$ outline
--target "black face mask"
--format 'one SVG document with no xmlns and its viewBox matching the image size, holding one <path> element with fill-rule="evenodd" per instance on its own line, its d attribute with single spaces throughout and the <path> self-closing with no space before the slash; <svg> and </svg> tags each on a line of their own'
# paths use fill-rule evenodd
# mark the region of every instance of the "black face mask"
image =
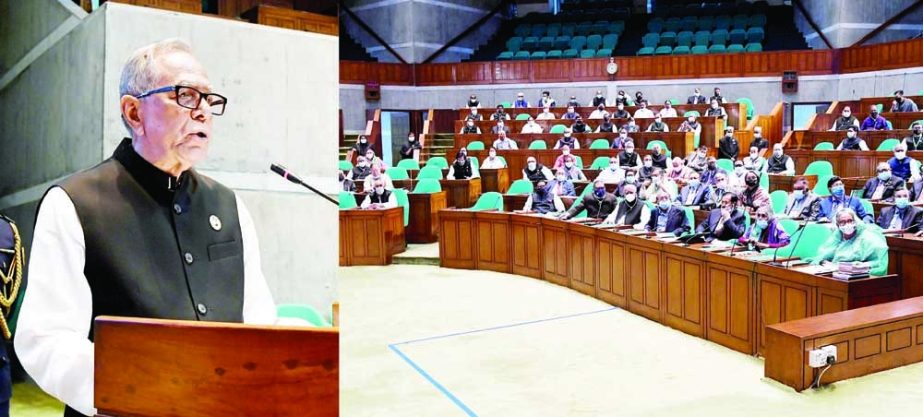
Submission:
<svg viewBox="0 0 923 417">
<path fill-rule="evenodd" d="M 871 117 L 873 118 L 877 118 L 878 114 L 877 110 L 876 112 L 871 112 Z"/>
<path fill-rule="evenodd" d="M 749 178 L 745 180 L 747 185 L 751 187 L 753 187 L 757 185 L 758 183 L 758 179 L 750 178 Z"/>
<path fill-rule="evenodd" d="M 716 164 L 714 163 L 709 163 L 708 166 L 709 169 L 712 170 L 716 169 Z"/>
</svg>

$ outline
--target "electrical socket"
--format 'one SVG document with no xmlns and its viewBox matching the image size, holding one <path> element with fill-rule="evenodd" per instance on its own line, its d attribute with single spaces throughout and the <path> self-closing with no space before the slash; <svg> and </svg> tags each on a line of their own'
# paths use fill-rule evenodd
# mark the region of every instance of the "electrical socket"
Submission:
<svg viewBox="0 0 923 417">
<path fill-rule="evenodd" d="M 809 353 L 809 366 L 813 368 L 818 368 L 828 366 L 826 365 L 835 363 L 837 359 L 837 353 L 836 346 L 832 345 L 824 346 L 818 349 L 811 350 Z"/>
</svg>

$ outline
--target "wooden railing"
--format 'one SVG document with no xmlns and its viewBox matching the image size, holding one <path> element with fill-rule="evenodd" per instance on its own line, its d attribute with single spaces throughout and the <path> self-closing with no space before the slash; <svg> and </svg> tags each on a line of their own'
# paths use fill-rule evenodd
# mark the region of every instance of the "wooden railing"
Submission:
<svg viewBox="0 0 923 417">
<path fill-rule="evenodd" d="M 844 73 L 849 73 L 919 66 L 923 66 L 923 39 L 917 39 L 840 49 L 841 61 L 840 70 Z"/>
</svg>

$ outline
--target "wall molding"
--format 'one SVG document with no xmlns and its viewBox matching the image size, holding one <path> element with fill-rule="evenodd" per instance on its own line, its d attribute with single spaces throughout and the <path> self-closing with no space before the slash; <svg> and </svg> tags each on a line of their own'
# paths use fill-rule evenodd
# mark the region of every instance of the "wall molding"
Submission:
<svg viewBox="0 0 923 417">
<path fill-rule="evenodd" d="M 878 23 L 838 23 L 822 29 L 823 34 L 827 34 L 839 30 L 866 30 L 871 31 L 881 25 Z M 923 24 L 893 24 L 883 30 L 887 31 L 923 31 Z M 805 39 L 809 41 L 820 37 L 817 32 L 811 31 L 809 34 L 805 35 Z"/>
<path fill-rule="evenodd" d="M 443 7 L 455 10 L 476 13 L 482 13 L 490 10 L 467 6 L 454 4 L 448 1 L 434 0 L 382 0 L 377 2 L 350 8 L 353 12 L 357 12 L 392 6 L 405 3 L 416 3 Z"/>
</svg>

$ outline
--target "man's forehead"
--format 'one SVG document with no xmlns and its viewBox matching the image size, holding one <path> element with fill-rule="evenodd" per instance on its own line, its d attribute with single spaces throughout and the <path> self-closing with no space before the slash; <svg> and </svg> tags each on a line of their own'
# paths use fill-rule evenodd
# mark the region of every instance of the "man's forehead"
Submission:
<svg viewBox="0 0 923 417">
<path fill-rule="evenodd" d="M 210 91 L 212 86 L 204 67 L 201 64 L 193 55 L 185 52 L 174 52 L 160 56 L 157 62 L 161 84 L 168 85 L 184 85 L 198 88 L 203 90 Z"/>
</svg>

